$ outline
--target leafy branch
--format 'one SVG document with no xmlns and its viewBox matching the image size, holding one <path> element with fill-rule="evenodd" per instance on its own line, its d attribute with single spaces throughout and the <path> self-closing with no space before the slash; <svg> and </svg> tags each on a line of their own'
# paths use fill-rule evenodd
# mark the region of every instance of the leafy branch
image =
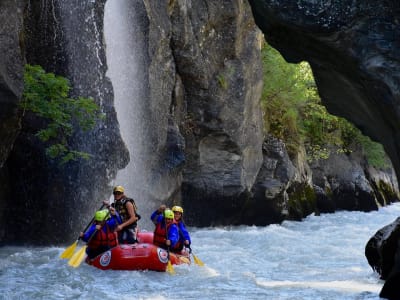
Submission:
<svg viewBox="0 0 400 300">
<path fill-rule="evenodd" d="M 46 73 L 41 66 L 25 64 L 24 81 L 24 87 L 23 98 L 19 105 L 23 111 L 31 111 L 36 115 L 46 120 L 47 126 L 37 131 L 36 135 L 41 141 L 47 143 L 46 153 L 51 159 L 59 158 L 62 164 L 66 163 L 71 160 L 77 160 L 80 158 L 88 159 L 90 154 L 72 149 L 68 145 L 68 139 L 74 134 L 75 124 L 83 131 L 87 131 L 93 128 L 98 120 L 104 118 L 99 107 L 92 98 L 79 97 L 75 99 L 68 97 L 71 89 L 68 79 L 51 73 Z"/>
<path fill-rule="evenodd" d="M 298 152 L 299 145 L 305 145 L 308 161 L 327 159 L 334 148 L 339 153 L 351 153 L 354 147 L 361 146 L 363 152 L 370 165 L 379 168 L 385 168 L 389 166 L 387 157 L 382 146 L 366 137 L 353 125 L 345 119 L 330 114 L 322 104 L 317 89 L 311 69 L 308 63 L 288 64 L 277 51 L 265 43 L 262 52 L 264 68 L 264 85 L 262 99 L 262 104 L 265 130 L 275 136 L 283 140 L 286 144 L 289 154 L 294 154 Z"/>
</svg>

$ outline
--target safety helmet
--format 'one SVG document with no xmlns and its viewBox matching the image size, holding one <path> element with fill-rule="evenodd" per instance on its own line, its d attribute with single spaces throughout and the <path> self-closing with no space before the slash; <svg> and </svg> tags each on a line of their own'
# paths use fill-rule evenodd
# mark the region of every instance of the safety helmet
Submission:
<svg viewBox="0 0 400 300">
<path fill-rule="evenodd" d="M 173 206 L 172 209 L 173 212 L 179 212 L 183 214 L 183 208 L 179 206 Z"/>
<path fill-rule="evenodd" d="M 164 215 L 165 219 L 172 219 L 174 218 L 174 214 L 172 210 L 168 209 L 167 208 L 164 212 Z"/>
<path fill-rule="evenodd" d="M 119 192 L 124 193 L 124 189 L 123 186 L 117 185 L 119 186 L 115 186 L 113 190 L 113 192 Z"/>
<path fill-rule="evenodd" d="M 101 210 L 97 211 L 96 212 L 94 217 L 95 221 L 101 221 L 99 222 L 107 220 L 109 217 L 109 212 L 106 208 L 105 210 Z"/>
</svg>

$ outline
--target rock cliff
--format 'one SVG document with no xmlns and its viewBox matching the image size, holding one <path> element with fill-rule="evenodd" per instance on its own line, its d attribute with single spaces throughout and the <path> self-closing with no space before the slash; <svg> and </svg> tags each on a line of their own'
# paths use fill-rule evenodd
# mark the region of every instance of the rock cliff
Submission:
<svg viewBox="0 0 400 300">
<path fill-rule="evenodd" d="M 5 199 L 9 196 L 10 189 L 9 184 L 9 176 L 7 170 L 4 165 L 12 149 L 20 127 L 21 116 L 18 110 L 18 104 L 21 98 L 23 89 L 23 68 L 25 60 L 24 55 L 24 45 L 22 44 L 23 32 L 23 12 L 25 5 L 24 1 L 1 1 L 0 6 L 0 51 L 2 54 L 0 57 L 0 138 L 2 142 L 0 144 L 0 220 L 5 220 L 4 212 L 7 206 Z M 5 233 L 4 221 L 0 221 L 0 241 Z"/>
<path fill-rule="evenodd" d="M 398 19 L 400 12 L 400 3 L 394 0 L 382 2 L 377 0 L 363 1 L 321 1 L 249 0 L 257 23 L 264 33 L 269 43 L 280 51 L 287 61 L 292 62 L 309 61 L 323 102 L 331 113 L 342 116 L 351 121 L 370 137 L 382 143 L 391 159 L 398 176 L 400 171 L 399 146 L 399 108 L 400 102 L 399 79 L 399 42 L 400 27 Z"/>
<path fill-rule="evenodd" d="M 269 43 L 280 51 L 287 61 L 292 62 L 308 61 L 311 65 L 322 101 L 331 113 L 344 117 L 352 122 L 373 139 L 382 143 L 393 164 L 398 178 L 400 172 L 400 146 L 399 142 L 400 126 L 399 120 L 400 94 L 400 77 L 398 72 L 400 61 L 399 41 L 400 27 L 399 23 L 400 3 L 394 0 L 390 1 L 331 1 L 249 0 L 257 23 L 264 33 Z M 363 176 L 364 170 L 351 159 L 346 162 L 341 158 L 338 162 L 345 163 L 340 168 L 336 162 L 333 172 L 327 170 L 332 164 L 324 162 L 323 171 L 314 173 L 321 186 L 332 190 L 333 195 L 337 192 L 335 204 L 347 209 L 360 208 L 356 203 L 361 196 L 365 201 L 361 206 L 367 209 L 375 206 L 374 202 L 384 200 L 378 195 L 374 195 L 374 185 L 379 187 L 379 176 L 372 170 L 372 176 Z M 389 299 L 399 299 L 399 269 L 397 243 L 393 242 L 394 246 L 390 246 L 392 253 L 381 253 L 381 258 L 386 260 L 385 270 L 393 270 L 380 295 Z M 347 175 L 340 175 L 344 181 L 338 183 L 336 175 L 341 168 Z M 384 246 L 386 239 L 382 239 L 379 243 Z M 325 204 L 329 203 L 325 197 L 321 197 Z M 375 269 L 382 270 L 381 266 L 374 265 Z M 387 272 L 382 272 L 383 278 L 386 279 Z M 395 265 L 394 253 L 397 253 Z M 389 202 L 391 197 L 388 192 Z"/>
<path fill-rule="evenodd" d="M 146 0 L 126 3 L 130 8 L 140 9 L 140 29 L 143 34 L 143 52 L 141 64 L 147 67 L 141 75 L 142 100 L 146 122 L 140 139 L 148 155 L 140 158 L 146 161 L 145 184 L 141 187 L 144 194 L 135 199 L 139 205 L 146 198 L 154 208 L 161 202 L 184 204 L 186 221 L 191 225 L 204 226 L 219 224 L 264 224 L 278 223 L 287 218 L 299 220 L 310 213 L 344 208 L 370 210 L 395 200 L 398 191 L 396 179 L 391 173 L 371 170 L 360 160 L 345 156 L 312 167 L 307 164 L 303 150 L 290 159 L 282 142 L 263 133 L 260 100 L 263 80 L 260 57 L 260 43 L 263 37 L 252 16 L 252 12 L 268 40 L 283 53 L 288 60 L 295 62 L 305 59 L 311 62 L 324 103 L 333 111 L 346 116 L 375 138 L 380 138 L 394 162 L 395 170 L 399 169 L 396 153 L 397 109 L 396 73 L 391 71 L 396 65 L 395 41 L 391 40 L 390 33 L 397 28 L 389 7 L 384 5 L 374 12 L 374 18 L 361 18 L 373 9 L 373 4 L 356 4 L 348 10 L 338 1 L 323 5 L 304 1 L 304 7 L 287 1 L 250 1 L 234 0 L 202 0 L 194 1 L 172 0 L 168 2 Z M 131 156 L 122 137 L 114 100 L 114 87 L 106 74 L 108 67 L 104 37 L 104 9 L 106 1 L 46 0 L 40 2 L 26 1 L 2 1 L 0 13 L 4 15 L 0 47 L 7 53 L 0 60 L 0 135 L 5 142 L 0 146 L 0 241 L 8 243 L 54 244 L 72 240 L 104 198 L 108 197 L 118 170 L 125 168 Z M 22 93 L 22 69 L 25 62 L 44 66 L 44 70 L 68 77 L 73 88 L 73 96 L 93 97 L 106 116 L 93 131 L 86 133 L 77 130 L 69 144 L 92 155 L 92 159 L 61 166 L 45 157 L 43 144 L 33 135 L 43 122 L 28 114 L 21 120 L 16 107 Z M 373 72 L 381 61 L 379 72 Z"/>
<path fill-rule="evenodd" d="M 3 207 L 7 207 L 8 212 L 2 222 L 9 225 L 5 231 L 7 240 L 19 243 L 24 242 L 43 243 L 46 239 L 56 243 L 76 235 L 75 226 L 83 227 L 86 223 L 87 211 L 93 211 L 101 205 L 92 199 L 104 199 L 110 179 L 114 177 L 118 169 L 123 168 L 129 159 L 129 155 L 121 138 L 113 104 L 113 89 L 105 74 L 107 67 L 104 53 L 102 20 L 104 1 L 89 2 L 71 1 L 51 1 L 29 2 L 19 10 L 15 9 L 16 1 L 7 1 L 10 11 L 14 10 L 21 12 L 18 16 L 23 27 L 17 29 L 22 42 L 16 46 L 8 44 L 8 51 L 14 50 L 14 55 L 23 51 L 27 63 L 41 65 L 47 71 L 68 77 L 73 88 L 71 96 L 93 97 L 100 105 L 106 117 L 94 130 L 86 134 L 78 131 L 70 142 L 71 146 L 94 155 L 90 161 L 81 161 L 63 166 L 45 157 L 44 146 L 34 134 L 44 123 L 28 113 L 23 120 L 21 130 L 3 169 L 7 171 L 8 189 L 11 193 L 1 199 Z M 22 61 L 17 61 L 10 69 L 22 76 Z M 22 86 L 19 82 L 18 96 L 22 95 Z"/>
</svg>

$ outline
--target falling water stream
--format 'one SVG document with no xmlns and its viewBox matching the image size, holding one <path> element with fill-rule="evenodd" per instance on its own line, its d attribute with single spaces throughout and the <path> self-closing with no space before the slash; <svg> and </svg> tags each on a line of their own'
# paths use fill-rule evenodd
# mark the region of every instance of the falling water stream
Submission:
<svg viewBox="0 0 400 300">
<path fill-rule="evenodd" d="M 146 180 L 148 174 L 146 140 L 145 129 L 147 125 L 146 111 L 145 107 L 146 103 L 146 61 L 144 53 L 146 49 L 144 31 L 145 10 L 142 1 L 122 0 L 107 0 L 105 8 L 104 25 L 108 71 L 107 75 L 111 80 L 114 91 L 114 101 L 121 133 L 130 154 L 130 161 L 126 168 L 119 171 L 112 185 L 123 185 L 127 195 L 134 198 L 141 212 L 149 212 L 155 207 L 146 207 L 151 205 L 145 198 L 146 193 L 142 192 L 147 189 Z"/>
</svg>

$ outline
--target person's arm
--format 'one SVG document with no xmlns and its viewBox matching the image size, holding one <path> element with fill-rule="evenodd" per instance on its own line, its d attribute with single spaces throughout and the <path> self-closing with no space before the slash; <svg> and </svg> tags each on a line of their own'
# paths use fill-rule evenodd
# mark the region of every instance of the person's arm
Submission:
<svg viewBox="0 0 400 300">
<path fill-rule="evenodd" d="M 150 217 L 151 220 L 155 225 L 158 224 L 158 220 L 159 214 L 158 210 L 157 210 L 153 212 Z"/>
<path fill-rule="evenodd" d="M 166 206 L 165 205 L 161 205 L 157 210 L 153 212 L 150 218 L 155 225 L 159 223 L 163 220 L 163 213 L 166 208 Z"/>
<path fill-rule="evenodd" d="M 191 241 L 189 233 L 186 228 L 186 227 L 183 222 L 180 222 L 179 224 L 179 228 L 184 238 L 184 244 L 186 245 L 190 245 L 191 243 Z"/>
<path fill-rule="evenodd" d="M 91 226 L 85 233 L 81 232 L 80 235 L 81 239 L 86 242 L 88 241 L 95 231 L 96 230 L 96 226 L 97 225 L 93 224 Z"/>
<path fill-rule="evenodd" d="M 171 242 L 167 243 L 169 242 L 166 242 L 167 246 L 169 246 L 173 248 L 179 240 L 179 232 L 177 227 L 176 224 L 171 224 L 173 225 L 169 226 L 168 233 L 168 240 L 166 240 Z"/>
<path fill-rule="evenodd" d="M 120 216 L 113 206 L 108 209 L 110 210 L 110 214 L 111 218 L 107 221 L 107 223 L 111 230 L 117 229 L 115 228 L 120 224 L 122 224 L 122 220 Z"/>
</svg>

